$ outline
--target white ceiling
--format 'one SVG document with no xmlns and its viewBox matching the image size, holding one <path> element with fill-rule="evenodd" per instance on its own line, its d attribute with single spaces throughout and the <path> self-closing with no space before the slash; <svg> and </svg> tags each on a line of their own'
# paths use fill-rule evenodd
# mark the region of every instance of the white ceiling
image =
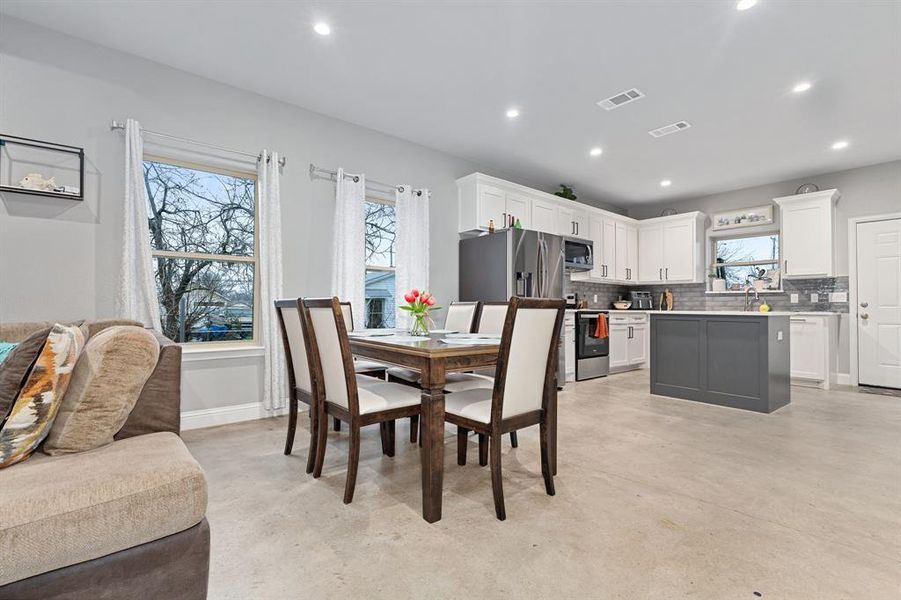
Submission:
<svg viewBox="0 0 901 600">
<path fill-rule="evenodd" d="M 500 170 L 551 189 L 563 181 L 574 185 L 580 197 L 624 205 L 693 196 L 901 158 L 901 2 L 761 1 L 752 10 L 736 11 L 734 1 L 530 2 L 346 2 L 186 1 L 128 2 L 116 0 L 44 1 L 3 0 L 2 12 L 159 62 L 473 160 L 485 170 Z M 633 86 L 648 97 L 608 113 L 594 103 Z M 657 140 L 646 131 L 684 118 L 693 128 Z M 321 19 L 332 25 L 330 37 L 315 35 L 311 26 Z M 805 79 L 814 84 L 806 94 L 793 95 L 789 88 Z M 851 142 L 844 152 L 829 149 L 840 138 Z M 513 105 L 522 115 L 513 122 L 503 114 Z M 602 157 L 588 157 L 592 146 L 603 147 Z M 672 187 L 660 188 L 660 179 L 671 179 Z"/>
</svg>

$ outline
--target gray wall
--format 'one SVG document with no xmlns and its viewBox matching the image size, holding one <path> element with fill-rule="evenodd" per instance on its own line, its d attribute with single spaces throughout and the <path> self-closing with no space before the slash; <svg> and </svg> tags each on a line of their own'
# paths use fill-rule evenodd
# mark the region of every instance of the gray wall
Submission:
<svg viewBox="0 0 901 600">
<path fill-rule="evenodd" d="M 837 188 L 843 194 L 836 207 L 836 275 L 848 275 L 848 218 L 901 211 L 901 160 L 891 162 L 831 173 L 814 175 L 798 179 L 731 191 L 703 197 L 630 207 L 627 215 L 639 219 L 660 216 L 662 209 L 673 208 L 679 212 L 700 211 L 710 215 L 718 211 L 763 205 L 775 198 L 794 194 L 796 189 L 803 183 L 815 183 L 822 190 Z M 846 151 L 853 152 L 853 146 Z"/>
<path fill-rule="evenodd" d="M 431 188 L 432 289 L 444 304 L 457 293 L 457 205 L 455 179 L 477 170 L 475 164 L 405 141 L 60 34 L 3 16 L 0 21 L 0 132 L 84 146 L 87 158 L 86 201 L 80 203 L 12 194 L 0 195 L 0 321 L 112 317 L 121 244 L 124 139 L 122 133 L 108 131 L 110 119 L 138 118 L 146 128 L 253 152 L 265 147 L 288 156 L 281 183 L 284 236 L 285 295 L 327 295 L 330 291 L 331 239 L 335 184 L 308 178 L 309 162 L 333 169 L 340 166 L 378 180 Z M 184 410 L 257 402 L 260 358 L 186 363 Z M 289 77 L 303 77 L 303 73 L 285 73 Z"/>
</svg>

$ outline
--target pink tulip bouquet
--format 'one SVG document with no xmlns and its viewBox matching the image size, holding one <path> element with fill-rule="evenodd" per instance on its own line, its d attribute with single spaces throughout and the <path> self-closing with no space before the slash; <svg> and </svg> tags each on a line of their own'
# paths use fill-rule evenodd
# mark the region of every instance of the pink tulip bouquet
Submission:
<svg viewBox="0 0 901 600">
<path fill-rule="evenodd" d="M 400 309 L 410 313 L 413 321 L 410 331 L 410 335 L 429 336 L 429 326 L 433 323 L 428 313 L 432 310 L 437 310 L 442 307 L 435 305 L 437 300 L 428 292 L 419 290 L 415 288 L 404 295 L 405 305 L 400 305 Z"/>
</svg>

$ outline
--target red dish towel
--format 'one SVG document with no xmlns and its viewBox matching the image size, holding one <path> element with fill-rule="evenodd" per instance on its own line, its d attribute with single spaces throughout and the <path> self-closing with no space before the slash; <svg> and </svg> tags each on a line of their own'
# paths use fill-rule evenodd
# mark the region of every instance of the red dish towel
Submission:
<svg viewBox="0 0 901 600">
<path fill-rule="evenodd" d="M 592 336 L 597 339 L 603 339 L 608 338 L 609 334 L 606 316 L 603 314 L 599 314 L 597 320 L 597 325 L 595 330 Z"/>
</svg>

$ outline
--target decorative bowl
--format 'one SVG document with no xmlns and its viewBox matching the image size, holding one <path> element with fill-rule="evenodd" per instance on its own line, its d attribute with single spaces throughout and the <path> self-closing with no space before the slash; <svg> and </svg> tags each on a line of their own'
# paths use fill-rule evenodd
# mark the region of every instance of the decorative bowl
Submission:
<svg viewBox="0 0 901 600">
<path fill-rule="evenodd" d="M 620 310 L 626 310 L 630 308 L 633 302 L 629 301 L 614 301 L 613 304 L 615 309 Z"/>
</svg>

